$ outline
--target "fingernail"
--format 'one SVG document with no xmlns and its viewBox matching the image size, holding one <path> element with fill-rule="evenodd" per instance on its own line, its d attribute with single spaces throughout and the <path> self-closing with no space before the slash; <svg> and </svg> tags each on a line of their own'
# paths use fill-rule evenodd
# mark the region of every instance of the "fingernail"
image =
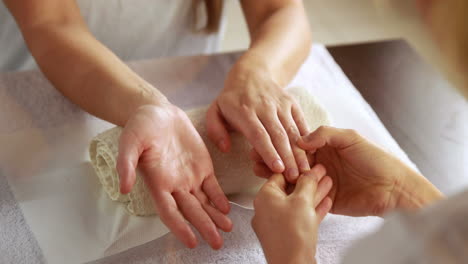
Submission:
<svg viewBox="0 0 468 264">
<path fill-rule="evenodd" d="M 273 170 L 275 170 L 275 172 L 282 172 L 284 169 L 284 165 L 282 161 L 278 159 L 274 161 L 272 165 Z"/>
<path fill-rule="evenodd" d="M 293 179 L 298 177 L 299 176 L 299 172 L 297 168 L 292 168 L 288 169 L 288 174 L 290 178 L 294 178 Z"/>
<path fill-rule="evenodd" d="M 304 172 L 310 170 L 310 167 L 308 162 L 306 161 L 304 161 L 300 163 L 299 166 L 302 172 Z"/>
<path fill-rule="evenodd" d="M 312 169 L 314 175 L 320 175 L 324 174 L 324 170 L 325 170 L 323 166 L 319 164 L 315 165 Z"/>
</svg>

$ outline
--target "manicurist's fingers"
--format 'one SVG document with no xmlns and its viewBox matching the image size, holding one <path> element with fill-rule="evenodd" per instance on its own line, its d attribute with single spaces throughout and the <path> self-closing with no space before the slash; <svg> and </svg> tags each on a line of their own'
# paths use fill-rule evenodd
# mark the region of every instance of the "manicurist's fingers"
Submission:
<svg viewBox="0 0 468 264">
<path fill-rule="evenodd" d="M 349 129 L 342 129 L 326 126 L 322 126 L 318 128 L 318 129 L 306 136 L 301 138 L 298 142 L 298 145 L 305 150 L 313 151 L 326 145 L 336 148 L 345 148 L 359 142 L 362 138 L 356 131 Z"/>
<path fill-rule="evenodd" d="M 306 199 L 313 200 L 316 194 L 317 186 L 320 181 L 325 175 L 326 171 L 323 165 L 318 164 L 314 166 L 311 170 L 301 175 L 298 180 L 296 184 L 294 192 L 290 195 L 296 196 L 300 196 Z"/>
</svg>

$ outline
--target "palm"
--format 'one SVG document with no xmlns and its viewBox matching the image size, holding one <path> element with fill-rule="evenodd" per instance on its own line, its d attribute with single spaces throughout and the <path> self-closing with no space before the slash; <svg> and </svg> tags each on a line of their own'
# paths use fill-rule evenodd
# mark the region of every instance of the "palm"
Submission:
<svg viewBox="0 0 468 264">
<path fill-rule="evenodd" d="M 171 120 L 166 124 L 157 123 L 148 128 L 152 131 L 159 131 L 159 133 L 151 133 L 155 135 L 147 144 L 145 150 L 140 157 L 139 166 L 150 186 L 160 189 L 164 189 L 171 192 L 176 190 L 181 191 L 188 191 L 200 189 L 203 182 L 206 178 L 214 174 L 210 156 L 202 140 L 197 132 L 192 125 L 189 120 Z M 164 129 L 160 128 L 164 125 Z"/>
<path fill-rule="evenodd" d="M 138 163 L 138 168 L 143 174 L 144 179 L 155 202 L 156 208 L 161 219 L 178 238 L 191 248 L 197 244 L 195 236 L 185 221 L 186 220 L 199 230 L 204 239 L 208 241 L 213 248 L 219 248 L 222 244 L 222 239 L 216 228 L 228 231 L 232 228 L 232 224 L 225 214 L 229 211 L 228 201 L 218 183 L 214 174 L 211 158 L 202 139 L 184 112 L 173 106 L 156 107 L 152 106 L 141 107 L 127 123 L 120 137 L 118 167 L 124 192 L 129 192 L 135 180 L 135 168 Z"/>
<path fill-rule="evenodd" d="M 390 164 L 394 164 L 394 160 L 382 150 L 375 146 L 370 146 L 366 143 L 358 143 L 343 149 L 339 149 L 326 146 L 317 150 L 313 157 L 315 163 L 323 164 L 327 169 L 327 174 L 332 178 L 334 183 L 330 195 L 333 201 L 332 213 L 342 214 L 355 216 L 376 215 L 380 215 L 388 209 L 391 195 L 396 179 L 399 174 L 395 167 Z M 389 177 L 389 171 L 395 172 Z"/>
</svg>

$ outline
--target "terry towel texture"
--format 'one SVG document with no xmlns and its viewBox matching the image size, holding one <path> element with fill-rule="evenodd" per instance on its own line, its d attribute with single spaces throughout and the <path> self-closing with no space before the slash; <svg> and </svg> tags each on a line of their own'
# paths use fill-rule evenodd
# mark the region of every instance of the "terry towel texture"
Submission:
<svg viewBox="0 0 468 264">
<path fill-rule="evenodd" d="M 208 137 L 205 128 L 205 116 L 208 106 L 187 111 L 187 114 L 205 143 L 213 161 L 214 170 L 223 191 L 228 195 L 236 195 L 235 202 L 250 209 L 254 195 L 265 180 L 255 176 L 249 159 L 250 145 L 243 136 L 238 133 L 231 133 L 232 146 L 230 153 L 221 153 Z M 119 189 L 119 177 L 115 167 L 118 153 L 118 143 L 122 128 L 115 127 L 96 136 L 91 142 L 89 151 L 92 164 L 101 184 L 111 200 L 124 203 L 129 213 L 142 216 L 157 214 L 156 213 L 151 196 L 140 174 L 137 173 L 136 183 L 129 194 L 120 194 Z M 287 90 L 301 106 L 307 123 L 312 131 L 322 125 L 330 125 L 330 119 L 326 111 L 306 89 L 301 87 L 294 87 Z"/>
</svg>

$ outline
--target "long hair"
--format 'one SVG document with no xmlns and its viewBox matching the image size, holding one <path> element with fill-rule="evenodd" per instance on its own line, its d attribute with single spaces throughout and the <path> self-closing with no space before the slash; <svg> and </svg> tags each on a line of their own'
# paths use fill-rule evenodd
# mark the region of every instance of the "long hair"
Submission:
<svg viewBox="0 0 468 264">
<path fill-rule="evenodd" d="M 218 31 L 220 26 L 222 14 L 223 6 L 223 0 L 194 0 L 193 2 L 194 6 L 195 18 L 194 24 L 197 31 L 201 31 L 208 34 L 213 33 Z M 204 25 L 197 25 L 200 21 L 200 14 L 198 8 L 204 8 L 206 16 L 206 20 L 204 21 Z"/>
</svg>

